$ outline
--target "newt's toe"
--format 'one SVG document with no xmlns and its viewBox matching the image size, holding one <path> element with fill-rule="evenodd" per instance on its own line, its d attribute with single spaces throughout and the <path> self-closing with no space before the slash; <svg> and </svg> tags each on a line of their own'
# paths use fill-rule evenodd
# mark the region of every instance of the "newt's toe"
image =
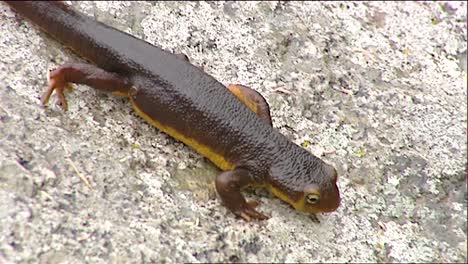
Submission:
<svg viewBox="0 0 468 264">
<path fill-rule="evenodd" d="M 55 90 L 59 98 L 59 101 L 61 105 L 62 109 L 66 111 L 68 107 L 68 105 L 64 92 L 65 89 L 70 90 L 72 88 L 70 84 L 64 81 L 64 80 L 60 72 L 61 71 L 55 71 L 51 72 L 49 78 L 49 85 L 47 89 L 43 94 L 41 98 L 41 103 L 45 106 L 48 102 L 54 90 Z"/>
<path fill-rule="evenodd" d="M 254 200 L 247 203 L 243 208 L 236 212 L 234 213 L 237 215 L 241 217 L 248 222 L 252 220 L 252 219 L 263 220 L 269 219 L 270 217 L 262 213 L 261 213 L 254 209 L 260 204 L 259 202 Z"/>
</svg>

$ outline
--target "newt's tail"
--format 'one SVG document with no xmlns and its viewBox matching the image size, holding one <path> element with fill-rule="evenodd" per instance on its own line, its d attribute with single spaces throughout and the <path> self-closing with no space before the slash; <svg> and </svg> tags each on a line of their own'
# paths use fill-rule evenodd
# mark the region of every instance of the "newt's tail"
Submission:
<svg viewBox="0 0 468 264">
<path fill-rule="evenodd" d="M 65 46 L 71 49 L 80 56 L 85 58 L 94 63 L 107 70 L 109 63 L 105 58 L 104 54 L 109 51 L 107 43 L 103 41 L 101 36 L 116 34 L 117 31 L 77 11 L 70 7 L 62 1 L 4 1 L 19 14 L 35 24 L 42 30 L 61 43 Z M 119 32 L 117 34 L 123 34 L 125 33 Z M 106 56 L 108 58 L 113 56 Z"/>
</svg>

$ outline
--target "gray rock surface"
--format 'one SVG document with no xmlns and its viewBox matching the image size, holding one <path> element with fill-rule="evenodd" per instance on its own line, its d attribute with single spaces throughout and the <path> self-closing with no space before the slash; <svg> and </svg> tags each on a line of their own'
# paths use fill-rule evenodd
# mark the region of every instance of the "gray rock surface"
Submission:
<svg viewBox="0 0 468 264">
<path fill-rule="evenodd" d="M 271 107 L 274 126 L 291 139 L 337 167 L 340 174 L 339 185 L 343 198 L 342 206 L 335 212 L 319 216 L 319 224 L 263 191 L 249 192 L 246 196 L 260 198 L 262 211 L 272 216 L 268 221 L 247 223 L 236 218 L 221 205 L 214 190 L 213 182 L 218 170 L 198 154 L 152 127 L 136 115 L 125 99 L 98 92 L 80 85 L 69 95 L 69 111 L 63 112 L 53 99 L 48 108 L 41 107 L 39 97 L 47 85 L 46 72 L 65 62 L 79 59 L 15 14 L 4 3 L 0 3 L 0 179 L 0 263 L 130 263 L 153 262 L 387 262 L 467 262 L 467 204 L 466 200 L 467 132 L 467 35 L 466 2 L 358 2 L 164 2 L 159 3 L 117 2 L 72 2 L 76 8 L 97 19 L 169 50 L 187 54 L 194 63 L 225 84 L 240 83 L 251 86 L 265 96 Z"/>
</svg>

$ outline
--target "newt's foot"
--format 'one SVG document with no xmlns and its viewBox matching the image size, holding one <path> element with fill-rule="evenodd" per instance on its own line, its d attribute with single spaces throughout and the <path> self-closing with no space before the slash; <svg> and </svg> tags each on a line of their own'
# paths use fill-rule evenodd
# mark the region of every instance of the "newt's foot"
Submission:
<svg viewBox="0 0 468 264">
<path fill-rule="evenodd" d="M 317 215 L 316 214 L 312 214 L 311 213 L 310 218 L 312 221 L 312 222 L 316 223 L 320 223 L 320 221 Z"/>
<path fill-rule="evenodd" d="M 222 172 L 221 174 L 217 176 L 215 183 L 216 189 L 224 204 L 231 212 L 247 221 L 251 221 L 253 219 L 264 220 L 270 218 L 254 209 L 260 204 L 256 201 L 247 202 L 241 193 L 241 189 L 251 184 L 255 184 L 256 183 L 255 179 L 250 176 L 250 172 L 248 170 L 241 168 L 236 168 L 235 170 Z"/>
<path fill-rule="evenodd" d="M 71 84 L 65 81 L 63 77 L 63 75 L 60 71 L 60 67 L 59 69 L 53 71 L 49 73 L 49 87 L 44 93 L 41 98 L 41 103 L 45 106 L 49 100 L 51 95 L 53 92 L 55 90 L 59 98 L 59 101 L 61 105 L 62 109 L 66 111 L 68 107 L 67 101 L 65 97 L 64 92 L 65 89 L 70 90 L 72 89 Z"/>
<path fill-rule="evenodd" d="M 126 78 L 121 77 L 117 74 L 103 70 L 94 65 L 82 63 L 67 63 L 50 72 L 49 75 L 49 87 L 44 93 L 41 99 L 42 104 L 45 106 L 54 90 L 55 90 L 59 98 L 59 102 L 61 103 L 61 107 L 66 111 L 68 105 L 64 93 L 65 89 L 71 89 L 71 83 L 87 85 L 99 90 L 107 92 L 112 92 L 119 95 L 127 95 L 132 85 Z"/>
<path fill-rule="evenodd" d="M 247 203 L 241 208 L 235 211 L 234 210 L 234 214 L 241 217 L 245 220 L 247 221 L 251 221 L 252 219 L 265 220 L 270 218 L 270 217 L 262 213 L 261 213 L 254 209 L 259 205 L 258 201 L 253 200 Z"/>
</svg>

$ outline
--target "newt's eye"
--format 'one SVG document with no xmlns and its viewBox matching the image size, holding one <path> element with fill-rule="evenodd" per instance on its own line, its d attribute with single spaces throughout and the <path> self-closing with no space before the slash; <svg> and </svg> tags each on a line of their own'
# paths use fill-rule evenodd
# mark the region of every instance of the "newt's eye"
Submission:
<svg viewBox="0 0 468 264">
<path fill-rule="evenodd" d="M 312 204 L 317 204 L 319 202 L 320 198 L 319 194 L 313 193 L 309 194 L 307 194 L 306 199 L 307 203 Z"/>
</svg>

